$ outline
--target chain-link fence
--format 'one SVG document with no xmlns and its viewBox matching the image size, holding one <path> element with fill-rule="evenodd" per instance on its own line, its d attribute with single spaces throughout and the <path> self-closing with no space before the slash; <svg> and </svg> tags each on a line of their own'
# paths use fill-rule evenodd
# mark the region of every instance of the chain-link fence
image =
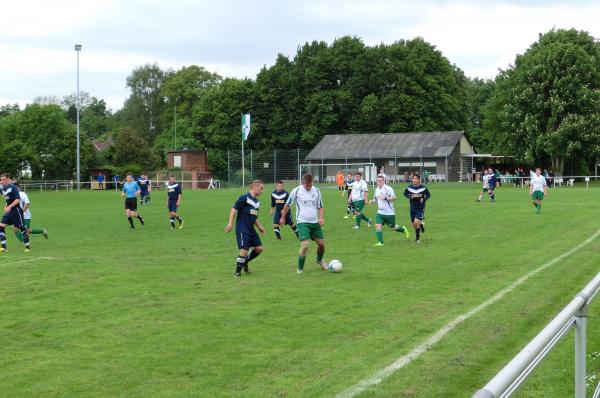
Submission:
<svg viewBox="0 0 600 398">
<path fill-rule="evenodd" d="M 228 187 L 240 186 L 247 183 L 252 180 L 257 179 L 263 180 L 266 183 L 272 183 L 278 180 L 293 180 L 297 182 L 300 166 L 310 151 L 310 149 L 276 149 L 254 150 L 245 150 L 243 159 L 241 150 L 229 150 L 227 153 L 227 170 L 226 181 Z"/>
</svg>

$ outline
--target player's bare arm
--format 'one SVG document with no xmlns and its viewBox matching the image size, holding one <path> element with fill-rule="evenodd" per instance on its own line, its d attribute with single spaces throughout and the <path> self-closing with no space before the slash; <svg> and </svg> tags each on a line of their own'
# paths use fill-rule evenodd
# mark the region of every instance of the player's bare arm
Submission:
<svg viewBox="0 0 600 398">
<path fill-rule="evenodd" d="M 237 213 L 237 210 L 234 208 L 233 207 L 230 211 L 228 223 L 224 231 L 228 233 L 232 231 L 233 227 L 233 222 L 235 217 Z"/>
<path fill-rule="evenodd" d="M 288 204 L 285 204 L 281 212 L 281 216 L 279 222 L 280 220 L 280 224 L 285 224 L 285 218 L 288 212 L 289 212 L 289 208 Z"/>
<path fill-rule="evenodd" d="M 265 233 L 265 229 L 258 219 L 255 222 L 255 224 L 260 232 L 262 233 L 260 234 L 264 234 Z"/>
<path fill-rule="evenodd" d="M 324 208 L 321 207 L 319 210 L 319 225 L 323 226 L 325 222 L 324 219 Z"/>
</svg>

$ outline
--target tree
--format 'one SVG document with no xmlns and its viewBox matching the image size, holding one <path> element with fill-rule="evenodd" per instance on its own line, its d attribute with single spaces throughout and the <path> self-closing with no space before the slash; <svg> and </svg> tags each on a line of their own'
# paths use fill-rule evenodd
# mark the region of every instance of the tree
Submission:
<svg viewBox="0 0 600 398">
<path fill-rule="evenodd" d="M 572 30 L 553 30 L 543 35 L 522 55 L 517 56 L 515 64 L 502 73 L 496 80 L 497 87 L 484 109 L 486 116 L 486 125 L 499 139 L 503 146 L 518 156 L 530 162 L 550 163 L 555 172 L 561 176 L 566 166 L 572 172 L 579 170 L 586 171 L 600 152 L 600 44 L 586 32 Z"/>
<path fill-rule="evenodd" d="M 151 168 L 156 166 L 158 162 L 158 157 L 154 154 L 145 138 L 132 129 L 126 128 L 122 128 L 115 137 L 113 148 L 113 160 L 115 164 L 120 166 L 127 165 L 138 165 L 146 169 Z"/>
</svg>

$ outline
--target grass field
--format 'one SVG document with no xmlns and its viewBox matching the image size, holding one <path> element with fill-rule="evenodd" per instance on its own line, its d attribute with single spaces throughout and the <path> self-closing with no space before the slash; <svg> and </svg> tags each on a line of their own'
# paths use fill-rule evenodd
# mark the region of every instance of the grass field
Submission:
<svg viewBox="0 0 600 398">
<path fill-rule="evenodd" d="M 0 258 L 0 334 L 0 396 L 17 397 L 332 397 L 371 375 L 413 349 L 453 319 L 475 307 L 522 276 L 586 240 L 600 228 L 600 189 L 566 188 L 550 190 L 541 215 L 537 217 L 525 189 L 499 188 L 496 203 L 474 203 L 479 188 L 473 185 L 439 184 L 430 186 L 432 197 L 427 209 L 427 230 L 420 245 L 388 230 L 384 232 L 385 246 L 376 248 L 374 229 L 352 230 L 353 221 L 343 219 L 345 205 L 334 189 L 323 189 L 326 209 L 326 260 L 339 259 L 345 264 L 342 274 L 322 273 L 314 262 L 315 248 L 311 246 L 304 275 L 295 273 L 298 244 L 289 228 L 283 230 L 284 241 L 275 241 L 268 212 L 270 185 L 265 190 L 260 217 L 268 232 L 262 239 L 266 251 L 250 265 L 254 273 L 236 280 L 233 276 L 237 248 L 234 235 L 224 233 L 229 209 L 242 190 L 186 191 L 180 213 L 185 220 L 184 230 L 170 230 L 163 192 L 155 192 L 150 206 L 140 208 L 148 224 L 131 232 L 123 213 L 122 199 L 115 192 L 30 192 L 34 225 L 49 228 L 50 240 L 34 235 L 29 255 L 9 233 L 9 252 Z M 434 347 L 378 385 L 362 393 L 361 397 L 471 397 L 599 272 L 600 238 L 534 277 L 495 304 L 459 325 Z M 572 397 L 573 343 L 570 334 L 519 393 L 521 397 Z M 599 308 L 592 305 L 588 336 L 588 353 L 600 352 Z M 402 198 L 396 205 L 399 221 L 407 223 L 407 202 Z M 600 373 L 600 360 L 590 355 L 590 373 Z M 367 206 L 367 215 L 374 216 L 374 206 Z"/>
</svg>

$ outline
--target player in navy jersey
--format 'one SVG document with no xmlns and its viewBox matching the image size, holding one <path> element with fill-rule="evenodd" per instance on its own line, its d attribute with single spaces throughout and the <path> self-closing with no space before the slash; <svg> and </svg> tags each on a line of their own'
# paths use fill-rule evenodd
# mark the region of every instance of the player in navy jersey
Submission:
<svg viewBox="0 0 600 398">
<path fill-rule="evenodd" d="M 273 220 L 274 232 L 278 240 L 281 240 L 280 222 L 281 212 L 289 196 L 288 192 L 284 190 L 284 186 L 283 181 L 280 180 L 276 182 L 276 190 L 272 192 L 271 197 L 271 208 L 270 213 L 273 214 Z M 297 238 L 298 236 L 297 228 L 293 221 L 292 217 L 290 213 L 288 213 L 285 218 L 285 225 L 289 225 L 296 235 Z"/>
<path fill-rule="evenodd" d="M 29 235 L 26 227 L 25 226 L 23 210 L 20 205 L 20 195 L 19 190 L 12 182 L 10 175 L 3 173 L 0 177 L 1 190 L 6 202 L 4 213 L 0 222 L 0 252 L 3 253 L 7 252 L 7 243 L 5 229 L 9 224 L 20 230 L 22 235 L 26 253 L 30 252 Z"/>
<path fill-rule="evenodd" d="M 412 184 L 407 187 L 404 192 L 404 196 L 410 200 L 410 219 L 414 229 L 416 237 L 415 240 L 418 244 L 420 241 L 420 233 L 425 232 L 423 221 L 426 202 L 431 196 L 426 186 L 421 184 L 419 175 L 415 173 L 412 177 Z"/>
<path fill-rule="evenodd" d="M 133 180 L 133 176 L 131 174 L 127 174 L 126 178 L 126 182 L 123 184 L 122 189 L 121 196 L 125 198 L 125 204 L 126 216 L 129 222 L 132 232 L 135 228 L 133 221 L 133 217 L 138 218 L 142 226 L 144 226 L 144 221 L 137 211 L 137 197 L 140 193 L 140 188 L 136 181 Z"/>
<path fill-rule="evenodd" d="M 151 186 L 151 182 L 145 174 L 143 174 L 138 178 L 137 182 L 140 188 L 140 205 L 148 204 L 150 200 Z"/>
<path fill-rule="evenodd" d="M 347 205 L 346 214 L 343 218 L 350 218 L 350 214 L 354 214 L 354 208 L 352 203 L 350 200 L 351 195 L 352 191 L 352 186 L 355 181 L 351 174 L 348 174 L 345 180 L 345 189 L 347 192 Z"/>
<path fill-rule="evenodd" d="M 259 203 L 258 197 L 262 194 L 264 187 L 263 181 L 255 180 L 250 183 L 249 192 L 239 197 L 230 211 L 228 223 L 224 232 L 231 232 L 233 228 L 234 217 L 236 220 L 236 237 L 239 250 L 239 254 L 236 264 L 235 276 L 240 278 L 242 268 L 246 273 L 250 273 L 249 262 L 258 257 L 263 250 L 262 244 L 259 236 L 254 227 L 255 225 L 263 235 L 266 231 L 258 219 Z"/>
<path fill-rule="evenodd" d="M 167 192 L 167 205 L 169 213 L 171 227 L 174 229 L 176 228 L 175 220 L 179 221 L 179 229 L 183 229 L 183 221 L 181 217 L 177 214 L 178 209 L 180 205 L 182 196 L 182 189 L 181 184 L 177 182 L 174 175 L 170 175 L 167 184 L 166 182 Z"/>
<path fill-rule="evenodd" d="M 489 186 L 488 193 L 491 202 L 495 202 L 495 192 L 494 192 L 496 185 L 497 187 L 497 182 L 496 175 L 493 169 L 490 167 L 488 171 L 489 178 L 488 183 Z"/>
</svg>

